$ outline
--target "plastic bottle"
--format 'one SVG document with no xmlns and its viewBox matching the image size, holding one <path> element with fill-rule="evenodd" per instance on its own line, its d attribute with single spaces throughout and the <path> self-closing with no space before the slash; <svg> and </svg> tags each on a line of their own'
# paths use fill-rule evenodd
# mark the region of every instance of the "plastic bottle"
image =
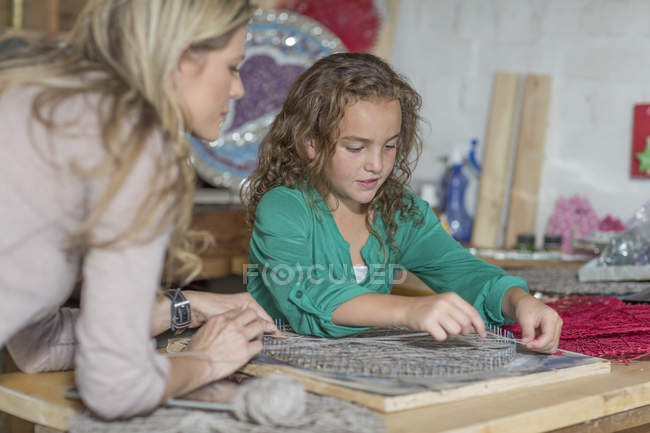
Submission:
<svg viewBox="0 0 650 433">
<path fill-rule="evenodd" d="M 473 220 L 468 214 L 464 205 L 464 198 L 465 192 L 468 182 L 467 178 L 462 171 L 462 155 L 458 152 L 454 152 L 452 159 L 452 164 L 451 173 L 448 182 L 444 212 L 446 216 L 452 236 L 458 241 L 462 243 L 468 243 L 471 238 Z"/>
</svg>

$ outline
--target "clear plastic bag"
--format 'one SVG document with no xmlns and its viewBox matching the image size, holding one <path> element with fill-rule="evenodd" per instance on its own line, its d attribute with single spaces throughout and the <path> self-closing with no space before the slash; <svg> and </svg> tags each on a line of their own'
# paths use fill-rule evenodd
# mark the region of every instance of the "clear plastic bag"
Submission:
<svg viewBox="0 0 650 433">
<path fill-rule="evenodd" d="M 644 265 L 650 264 L 650 201 L 636 211 L 633 216 L 626 224 L 626 230 L 612 239 L 597 260 L 596 264 L 599 266 Z"/>
</svg>

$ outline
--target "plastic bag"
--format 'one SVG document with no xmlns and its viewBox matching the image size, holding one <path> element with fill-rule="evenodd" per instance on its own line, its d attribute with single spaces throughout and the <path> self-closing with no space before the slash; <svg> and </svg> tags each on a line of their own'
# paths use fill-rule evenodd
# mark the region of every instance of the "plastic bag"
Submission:
<svg viewBox="0 0 650 433">
<path fill-rule="evenodd" d="M 650 201 L 635 212 L 633 216 L 626 224 L 626 230 L 612 239 L 597 260 L 596 265 L 601 266 L 640 265 L 645 265 L 650 264 Z"/>
</svg>

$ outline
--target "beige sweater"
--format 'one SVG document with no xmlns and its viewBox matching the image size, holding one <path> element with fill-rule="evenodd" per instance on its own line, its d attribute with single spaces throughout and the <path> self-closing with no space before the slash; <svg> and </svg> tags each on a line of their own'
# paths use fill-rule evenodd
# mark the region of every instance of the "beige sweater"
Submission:
<svg viewBox="0 0 650 433">
<path fill-rule="evenodd" d="M 87 168 L 102 158 L 103 150 L 96 123 L 97 98 L 78 97 L 68 101 L 56 112 L 59 119 L 73 122 L 74 128 L 63 134 L 50 134 L 38 122 L 30 121 L 31 103 L 35 92 L 34 88 L 6 91 L 0 98 L 0 347 L 6 344 L 18 366 L 26 372 L 48 371 L 75 368 L 76 383 L 86 405 L 103 418 L 128 416 L 150 410 L 161 401 L 169 369 L 169 359 L 155 352 L 150 337 L 151 315 L 169 233 L 158 236 L 149 242 L 115 250 L 93 249 L 84 258 L 68 254 L 63 247 L 66 235 L 79 224 L 103 190 L 105 179 L 84 180 L 70 171 L 69 163 L 73 160 Z M 123 187 L 92 231 L 93 237 L 104 238 L 125 227 L 147 188 L 154 170 L 153 156 L 162 151 L 163 140 L 157 139 L 151 142 Z M 82 275 L 81 310 L 60 309 Z"/>
</svg>

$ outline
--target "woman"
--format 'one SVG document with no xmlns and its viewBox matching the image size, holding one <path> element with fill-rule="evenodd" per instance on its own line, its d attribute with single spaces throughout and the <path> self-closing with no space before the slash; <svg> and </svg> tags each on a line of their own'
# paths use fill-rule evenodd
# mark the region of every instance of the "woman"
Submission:
<svg viewBox="0 0 650 433">
<path fill-rule="evenodd" d="M 51 50 L 28 52 L 0 62 L 0 197 L 3 203 L 0 224 L 7 232 L 0 238 L 0 314 L 0 346 L 6 345 L 17 364 L 27 372 L 75 368 L 75 379 L 84 403 L 97 414 L 108 419 L 147 412 L 163 401 L 230 374 L 261 350 L 260 334 L 275 329 L 244 302 L 241 308 L 210 318 L 195 335 L 186 355 L 170 358 L 155 353 L 150 340 L 152 313 L 165 256 L 174 275 L 184 274 L 189 281 L 200 269 L 200 260 L 192 252 L 189 225 L 195 179 L 184 134 L 188 131 L 211 141 L 217 137 L 231 100 L 244 94 L 237 68 L 244 56 L 246 26 L 252 9 L 247 0 L 201 0 L 163 1 L 88 0 L 65 46 Z M 83 281 L 80 310 L 59 309 L 80 277 Z"/>
</svg>

